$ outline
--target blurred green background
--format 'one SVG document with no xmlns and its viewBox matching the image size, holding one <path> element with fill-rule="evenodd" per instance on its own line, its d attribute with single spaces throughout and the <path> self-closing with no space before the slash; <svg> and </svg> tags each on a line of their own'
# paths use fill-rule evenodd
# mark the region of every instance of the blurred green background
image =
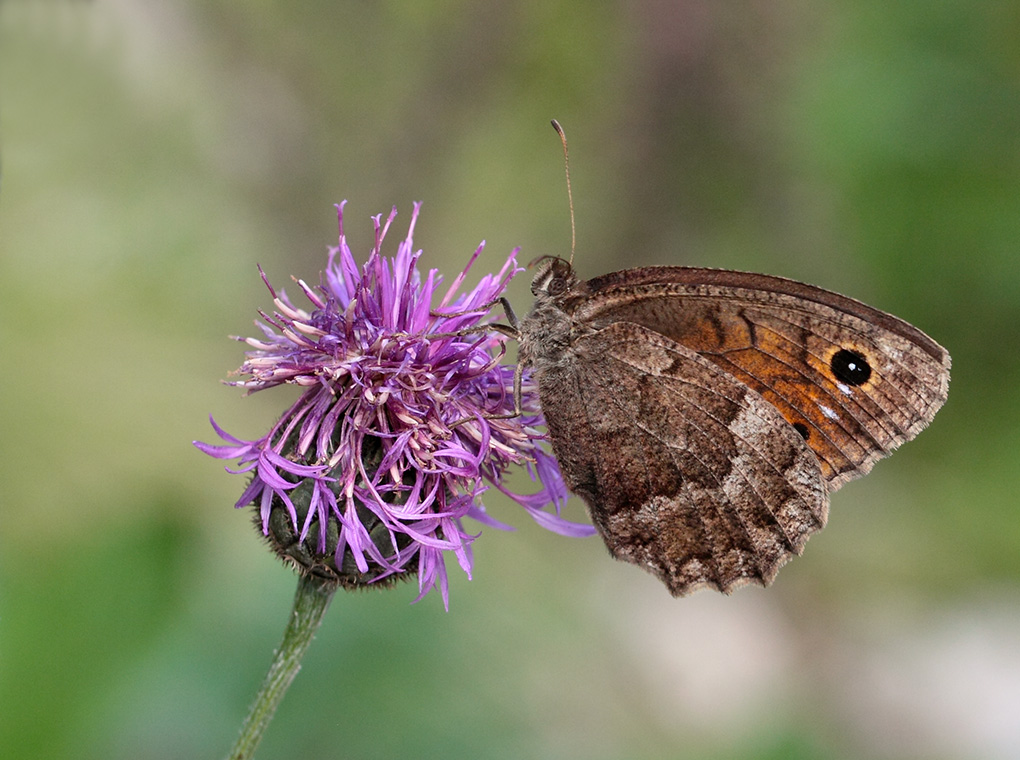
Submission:
<svg viewBox="0 0 1020 760">
<path fill-rule="evenodd" d="M 217 758 L 227 751 L 286 622 L 295 579 L 264 550 L 245 513 L 230 508 L 243 484 L 189 444 L 213 438 L 206 415 L 245 438 L 261 435 L 290 398 L 287 388 L 247 398 L 217 382 L 241 362 L 243 348 L 225 336 L 251 333 L 256 309 L 271 306 L 255 263 L 280 285 L 292 274 L 314 282 L 337 233 L 332 204 L 347 197 L 350 239 L 362 256 L 373 238 L 369 216 L 398 205 L 397 240 L 417 199 L 425 201 L 416 236 L 427 265 L 454 275 L 481 239 L 489 241 L 481 267 L 496 270 L 514 245 L 524 260 L 570 248 L 560 146 L 547 121 L 558 117 L 570 138 L 581 276 L 642 264 L 690 264 L 772 272 L 840 291 L 910 320 L 948 347 L 955 360 L 949 401 L 928 432 L 834 497 L 829 525 L 769 588 L 673 599 L 650 575 L 610 560 L 598 539 L 572 540 L 541 531 L 508 501 L 486 502 L 516 533 L 486 530 L 477 543 L 474 581 L 452 567 L 450 613 L 436 594 L 411 607 L 416 586 L 338 597 L 258 754 L 258 758 L 1018 758 L 1020 748 L 1020 3 L 628 0 L 612 3 L 552 2 L 38 2 L 11 0 L 0 5 L 0 284 L 0 467 L 0 753 L 6 758 Z M 527 275 L 510 289 L 519 312 L 529 308 Z"/>
</svg>

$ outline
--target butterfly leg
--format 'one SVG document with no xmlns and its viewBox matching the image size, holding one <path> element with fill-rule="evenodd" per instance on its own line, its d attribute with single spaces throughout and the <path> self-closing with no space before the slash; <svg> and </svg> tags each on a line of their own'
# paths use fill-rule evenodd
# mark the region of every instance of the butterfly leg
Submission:
<svg viewBox="0 0 1020 760">
<path fill-rule="evenodd" d="M 430 334 L 429 338 L 455 337 L 492 331 L 516 340 L 520 340 L 519 321 L 507 297 L 501 297 L 486 306 L 491 307 L 498 303 L 502 306 L 509 324 L 492 323 L 478 326 L 455 332 Z M 514 372 L 513 389 L 514 408 L 512 412 L 482 416 L 487 420 L 512 419 L 522 415 L 522 382 L 524 367 L 523 362 L 518 362 Z M 474 417 L 465 417 L 455 421 L 449 425 L 451 429 L 474 419 Z M 435 316 L 452 316 L 449 314 L 443 314 L 436 312 L 429 312 Z"/>
<path fill-rule="evenodd" d="M 513 333 L 506 332 L 493 325 L 496 330 L 516 338 L 519 330 L 519 321 L 508 299 L 504 295 L 488 303 L 472 309 L 456 312 L 446 312 L 434 310 L 429 311 L 430 316 L 448 318 L 462 316 L 470 313 L 487 311 L 497 304 L 502 306 Z M 443 334 L 445 336 L 459 335 L 469 332 L 481 332 L 486 326 L 479 326 L 462 332 Z"/>
</svg>

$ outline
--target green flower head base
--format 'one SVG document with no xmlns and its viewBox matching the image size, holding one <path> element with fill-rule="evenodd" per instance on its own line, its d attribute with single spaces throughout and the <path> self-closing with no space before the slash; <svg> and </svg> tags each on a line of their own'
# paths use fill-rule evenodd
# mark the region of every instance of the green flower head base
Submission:
<svg viewBox="0 0 1020 760">
<path fill-rule="evenodd" d="M 278 309 L 271 315 L 260 312 L 263 338 L 245 340 L 252 349 L 238 372 L 248 378 L 230 383 L 255 391 L 289 383 L 305 390 L 264 437 L 246 442 L 211 424 L 227 445 L 194 444 L 215 458 L 240 460 L 235 473 L 250 473 L 251 480 L 235 506 L 257 506 L 259 526 L 276 553 L 305 572 L 347 588 L 382 583 L 417 574 L 421 598 L 437 584 L 448 607 L 447 554 L 452 553 L 470 578 L 474 535 L 465 530 L 464 517 L 493 527 L 508 528 L 485 513 L 480 496 L 491 486 L 508 495 L 545 528 L 570 536 L 592 535 L 591 526 L 569 522 L 559 515 L 567 494 L 556 463 L 545 447 L 536 386 L 524 375 L 521 416 L 493 418 L 513 411 L 513 367 L 499 364 L 505 347 L 497 333 L 477 330 L 511 278 L 519 271 L 513 251 L 498 275 L 486 275 L 472 290 L 458 294 L 484 242 L 438 302 L 433 304 L 442 278 L 432 269 L 423 279 L 416 266 L 422 251 L 414 251 L 412 237 L 421 204 L 415 204 L 407 235 L 392 258 L 381 255 L 381 246 L 397 211 L 374 217 L 375 243 L 363 268 L 357 266 L 345 239 L 342 204 L 337 206 L 341 233 L 318 288 L 297 282 L 313 309 L 298 309 L 262 275 Z M 515 494 L 501 482 L 510 465 L 523 464 L 540 487 L 536 493 Z"/>
</svg>

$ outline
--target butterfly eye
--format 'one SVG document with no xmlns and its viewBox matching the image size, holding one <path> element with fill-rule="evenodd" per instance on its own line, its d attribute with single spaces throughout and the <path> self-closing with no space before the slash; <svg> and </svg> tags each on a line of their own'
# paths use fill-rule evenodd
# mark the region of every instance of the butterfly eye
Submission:
<svg viewBox="0 0 1020 760">
<path fill-rule="evenodd" d="M 531 290 L 536 297 L 540 295 L 555 296 L 561 295 L 569 289 L 574 281 L 573 272 L 569 262 L 557 257 L 547 256 L 537 260 L 531 264 L 542 262 L 541 267 L 533 279 Z"/>
<path fill-rule="evenodd" d="M 551 279 L 548 284 L 547 291 L 549 294 L 554 296 L 562 294 L 567 288 L 567 283 L 565 278 L 558 273 L 556 273 Z"/>
<path fill-rule="evenodd" d="M 841 349 L 834 354 L 830 361 L 830 366 L 836 379 L 851 386 L 858 386 L 867 382 L 871 375 L 871 368 L 865 357 L 858 352 L 846 349 Z"/>
</svg>

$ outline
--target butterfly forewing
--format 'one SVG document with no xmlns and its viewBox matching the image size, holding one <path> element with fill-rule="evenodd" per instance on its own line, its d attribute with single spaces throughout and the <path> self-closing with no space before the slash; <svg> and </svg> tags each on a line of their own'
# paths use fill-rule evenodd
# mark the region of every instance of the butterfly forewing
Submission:
<svg viewBox="0 0 1020 760">
<path fill-rule="evenodd" d="M 947 397 L 949 358 L 944 349 L 908 323 L 843 296 L 781 278 L 725 271 L 688 268 L 645 268 L 615 273 L 586 282 L 585 297 L 571 304 L 574 320 L 597 327 L 622 321 L 641 324 L 698 352 L 763 396 L 800 432 L 817 456 L 830 490 L 869 471 L 873 463 L 921 431 Z"/>
</svg>

